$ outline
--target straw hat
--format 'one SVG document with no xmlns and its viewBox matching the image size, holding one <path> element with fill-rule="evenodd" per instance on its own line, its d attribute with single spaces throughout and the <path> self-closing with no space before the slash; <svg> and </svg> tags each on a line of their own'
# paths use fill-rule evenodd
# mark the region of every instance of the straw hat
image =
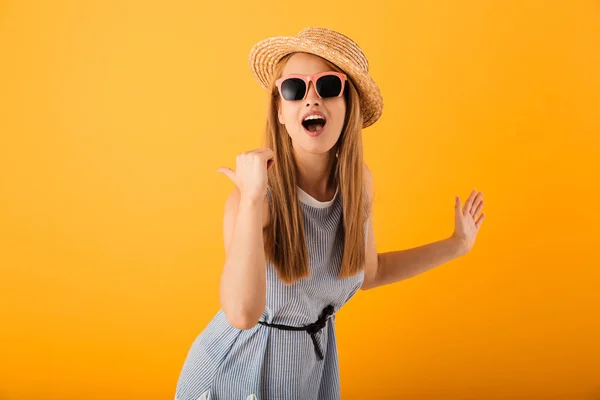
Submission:
<svg viewBox="0 0 600 400">
<path fill-rule="evenodd" d="M 296 52 L 305 52 L 319 56 L 331 62 L 343 70 L 357 88 L 361 99 L 360 104 L 363 115 L 363 128 L 370 126 L 378 120 L 381 115 L 383 107 L 383 98 L 377 85 L 368 74 L 368 61 L 364 53 L 356 43 L 345 35 L 329 29 L 314 27 L 310 27 L 303 30 L 295 37 L 273 37 L 265 39 L 255 44 L 250 51 L 249 60 L 249 66 L 255 78 L 263 89 L 270 90 L 269 85 L 270 79 L 276 65 L 282 58 L 288 54 Z"/>
</svg>

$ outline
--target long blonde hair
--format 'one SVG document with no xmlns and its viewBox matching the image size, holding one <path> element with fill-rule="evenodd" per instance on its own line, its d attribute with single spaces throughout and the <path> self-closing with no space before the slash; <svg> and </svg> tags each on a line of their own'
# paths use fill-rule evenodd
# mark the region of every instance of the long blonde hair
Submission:
<svg viewBox="0 0 600 400">
<path fill-rule="evenodd" d="M 277 269 L 279 279 L 286 284 L 291 284 L 298 279 L 310 276 L 309 259 L 304 232 L 303 216 L 297 195 L 297 179 L 298 169 L 293 154 L 292 141 L 286 130 L 285 125 L 278 123 L 278 102 L 282 101 L 274 81 L 279 78 L 290 54 L 279 62 L 272 77 L 270 99 L 264 139 L 264 146 L 272 149 L 275 153 L 275 162 L 268 172 L 268 186 L 272 199 L 272 206 L 270 212 L 270 222 L 264 229 L 265 256 Z M 342 196 L 344 248 L 339 278 L 349 277 L 361 272 L 365 262 L 365 233 L 364 228 L 370 206 L 364 195 L 363 179 L 362 116 L 359 104 L 359 94 L 348 76 L 344 95 L 346 100 L 346 116 L 340 137 L 332 150 L 338 152 L 338 157 L 334 161 L 328 181 L 329 185 L 339 185 L 339 192 Z M 343 72 L 335 65 L 325 60 L 332 70 Z"/>
</svg>

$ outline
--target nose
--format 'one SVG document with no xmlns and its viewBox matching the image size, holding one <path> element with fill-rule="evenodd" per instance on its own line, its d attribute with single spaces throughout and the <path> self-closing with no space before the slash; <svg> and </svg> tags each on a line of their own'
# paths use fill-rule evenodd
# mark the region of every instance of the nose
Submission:
<svg viewBox="0 0 600 400">
<path fill-rule="evenodd" d="M 319 105 L 320 101 L 320 98 L 317 93 L 314 84 L 313 86 L 313 82 L 309 82 L 308 89 L 308 91 L 305 99 L 306 105 L 306 106 L 310 107 L 312 105 Z"/>
</svg>

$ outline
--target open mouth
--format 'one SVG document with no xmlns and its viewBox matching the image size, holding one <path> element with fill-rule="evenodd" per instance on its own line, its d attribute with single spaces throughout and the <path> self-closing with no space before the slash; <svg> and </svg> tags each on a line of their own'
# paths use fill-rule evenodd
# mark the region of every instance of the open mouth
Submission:
<svg viewBox="0 0 600 400">
<path fill-rule="evenodd" d="M 326 119 L 323 117 L 319 115 L 309 115 L 309 116 L 305 118 L 302 122 L 303 127 L 308 131 L 311 132 L 316 132 L 322 130 L 322 129 L 326 124 Z"/>
</svg>

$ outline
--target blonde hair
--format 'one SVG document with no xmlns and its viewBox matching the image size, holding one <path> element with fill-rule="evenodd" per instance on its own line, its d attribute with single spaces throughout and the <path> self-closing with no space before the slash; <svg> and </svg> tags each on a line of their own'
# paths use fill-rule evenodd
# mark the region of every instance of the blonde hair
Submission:
<svg viewBox="0 0 600 400">
<path fill-rule="evenodd" d="M 281 99 L 274 81 L 279 78 L 290 54 L 282 59 L 276 67 L 270 82 L 271 89 L 264 141 L 264 146 L 272 149 L 275 153 L 275 162 L 268 172 L 268 186 L 272 199 L 272 206 L 270 210 L 270 222 L 264 229 L 265 256 L 277 269 L 279 279 L 288 285 L 299 279 L 310 276 L 309 259 L 304 232 L 303 216 L 297 195 L 297 179 L 298 169 L 293 154 L 292 141 L 285 128 L 278 120 L 278 103 Z M 338 152 L 338 157 L 334 161 L 328 181 L 329 186 L 339 185 L 339 193 L 342 197 L 344 248 L 339 278 L 349 277 L 361 272 L 365 262 L 365 234 L 364 225 L 368 216 L 369 206 L 364 192 L 363 179 L 362 116 L 357 89 L 348 76 L 344 95 L 346 100 L 346 116 L 340 137 L 332 150 Z M 334 71 L 343 72 L 340 68 L 324 59 Z"/>
</svg>

